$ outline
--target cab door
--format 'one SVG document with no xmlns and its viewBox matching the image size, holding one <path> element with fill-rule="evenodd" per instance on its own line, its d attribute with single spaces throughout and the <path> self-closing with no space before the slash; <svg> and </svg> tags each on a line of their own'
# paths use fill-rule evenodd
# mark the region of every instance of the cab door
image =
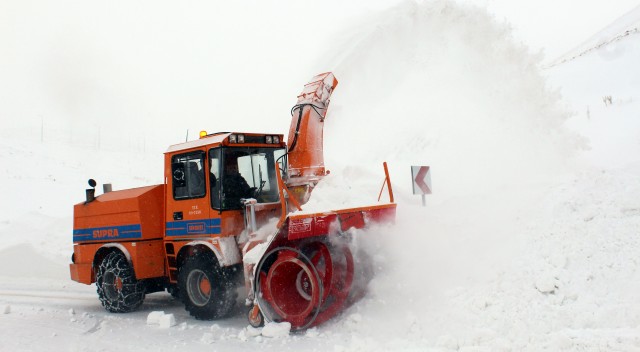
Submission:
<svg viewBox="0 0 640 352">
<path fill-rule="evenodd" d="M 170 169 L 170 174 L 167 181 L 166 231 L 165 235 L 168 240 L 175 240 L 205 237 L 220 233 L 220 219 L 210 219 L 210 206 L 208 192 L 208 179 L 209 175 L 206 154 L 204 150 L 196 150 L 167 156 Z"/>
</svg>

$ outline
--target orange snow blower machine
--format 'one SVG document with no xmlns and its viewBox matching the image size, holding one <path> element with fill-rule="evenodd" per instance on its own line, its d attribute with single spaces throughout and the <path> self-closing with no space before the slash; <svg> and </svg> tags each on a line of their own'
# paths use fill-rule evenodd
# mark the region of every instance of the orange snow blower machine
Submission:
<svg viewBox="0 0 640 352">
<path fill-rule="evenodd" d="M 198 319 L 216 319 L 226 316 L 236 303 L 240 285 L 245 282 L 249 323 L 256 327 L 268 322 L 290 322 L 293 331 L 309 328 L 330 319 L 363 294 L 361 273 L 369 272 L 357 258 L 353 243 L 363 232 L 352 230 L 366 228 L 370 223 L 394 221 L 396 210 L 389 176 L 386 166 L 383 187 L 387 186 L 390 201 L 356 208 L 308 212 L 302 211 L 314 188 L 328 172 L 324 169 L 322 131 L 330 97 L 338 82 L 330 72 L 315 76 L 305 87 L 292 111 L 292 120 L 287 145 L 280 134 L 236 133 L 201 133 L 200 139 L 168 147 L 164 157 L 164 184 L 111 192 L 108 184 L 103 195 L 95 196 L 95 181 L 91 180 L 85 201 L 74 206 L 73 242 L 74 250 L 70 271 L 72 280 L 86 284 L 95 282 L 100 302 L 109 312 L 130 312 L 141 305 L 146 294 L 166 290 L 182 301 L 191 315 Z"/>
</svg>

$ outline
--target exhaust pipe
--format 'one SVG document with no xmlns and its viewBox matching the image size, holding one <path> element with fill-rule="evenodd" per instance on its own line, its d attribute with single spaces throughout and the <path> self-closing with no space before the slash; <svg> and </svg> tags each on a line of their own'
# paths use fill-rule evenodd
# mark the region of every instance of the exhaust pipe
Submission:
<svg viewBox="0 0 640 352">
<path fill-rule="evenodd" d="M 95 200 L 95 191 L 96 181 L 92 179 L 90 179 L 89 178 L 88 183 L 91 188 L 85 190 L 86 194 L 86 199 L 85 204 L 87 204 Z"/>
<path fill-rule="evenodd" d="M 86 199 L 85 204 L 89 203 L 95 200 L 95 189 L 91 188 L 92 189 L 86 189 Z"/>
</svg>

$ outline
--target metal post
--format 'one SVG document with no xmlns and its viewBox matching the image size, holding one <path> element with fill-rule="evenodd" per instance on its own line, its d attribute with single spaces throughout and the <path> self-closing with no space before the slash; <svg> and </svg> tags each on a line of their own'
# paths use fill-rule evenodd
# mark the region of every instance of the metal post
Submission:
<svg viewBox="0 0 640 352">
<path fill-rule="evenodd" d="M 255 205 L 258 200 L 251 198 L 248 199 L 241 199 L 241 201 L 245 206 L 245 226 L 249 231 L 249 235 L 257 231 L 256 215 L 255 210 Z"/>
<path fill-rule="evenodd" d="M 252 231 L 253 232 L 257 231 L 256 217 L 255 208 L 256 201 L 257 200 L 253 199 L 250 205 L 250 211 L 251 215 L 250 224 Z"/>
<path fill-rule="evenodd" d="M 423 194 L 421 195 L 422 199 L 422 205 L 423 207 L 426 206 L 426 199 L 425 194 Z"/>
</svg>

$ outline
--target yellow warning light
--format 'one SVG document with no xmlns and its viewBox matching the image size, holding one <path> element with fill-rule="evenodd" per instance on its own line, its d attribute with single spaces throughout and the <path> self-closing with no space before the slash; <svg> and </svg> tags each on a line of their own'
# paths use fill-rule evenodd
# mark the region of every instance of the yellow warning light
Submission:
<svg viewBox="0 0 640 352">
<path fill-rule="evenodd" d="M 206 131 L 202 130 L 201 132 L 200 130 L 199 137 L 202 138 L 203 138 L 207 136 L 208 135 Z"/>
</svg>

